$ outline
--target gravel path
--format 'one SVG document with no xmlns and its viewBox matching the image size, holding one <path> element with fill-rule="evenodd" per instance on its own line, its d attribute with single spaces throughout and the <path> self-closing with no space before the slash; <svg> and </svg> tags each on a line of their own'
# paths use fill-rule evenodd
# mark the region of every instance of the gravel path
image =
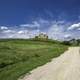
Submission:
<svg viewBox="0 0 80 80">
<path fill-rule="evenodd" d="M 23 79 L 20 80 L 80 80 L 80 48 L 78 47 L 70 47 L 72 48 L 68 48 L 70 49 L 63 54 L 57 58 L 55 58 L 50 62 L 44 65 L 45 66 L 38 67 L 38 68 L 33 70 L 33 72 L 32 70 L 30 75 L 26 75 Z"/>
</svg>

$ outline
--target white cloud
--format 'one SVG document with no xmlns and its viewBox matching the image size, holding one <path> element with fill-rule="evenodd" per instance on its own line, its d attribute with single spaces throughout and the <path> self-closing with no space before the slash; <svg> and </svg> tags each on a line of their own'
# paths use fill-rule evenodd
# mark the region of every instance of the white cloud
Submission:
<svg viewBox="0 0 80 80">
<path fill-rule="evenodd" d="M 62 39 L 64 36 L 64 27 L 62 23 L 64 23 L 64 21 L 50 21 L 42 19 L 41 19 L 37 21 L 32 21 L 32 24 L 28 24 L 20 25 L 20 27 L 17 27 L 11 28 L 12 27 L 8 28 L 5 27 L 5 29 L 3 26 L 2 30 L 3 28 L 2 33 L 3 35 L 4 33 L 4 37 L 11 38 L 32 38 L 36 36 L 34 35 L 38 35 L 40 32 L 47 33 L 49 37 L 49 38 L 56 39 Z M 40 27 L 36 29 L 32 29 L 34 27 Z M 31 29 L 27 29 L 27 27 L 30 27 Z M 48 32 L 45 31 L 46 29 L 47 31 Z"/>
<path fill-rule="evenodd" d="M 23 31 L 18 31 L 17 33 L 13 35 L 13 38 L 22 38 L 26 39 L 36 37 L 34 36 L 39 33 L 38 32 L 37 30 L 30 30 L 32 31 L 25 30 L 21 30 Z"/>
<path fill-rule="evenodd" d="M 19 26 L 24 27 L 32 27 L 30 28 L 36 27 L 40 27 L 40 25 L 37 21 L 33 21 L 32 24 L 23 24 Z"/>
<path fill-rule="evenodd" d="M 26 39 L 31 37 L 29 35 L 19 34 L 15 34 L 11 37 L 14 38 L 21 38 Z"/>
<path fill-rule="evenodd" d="M 32 25 L 30 24 L 23 24 L 19 26 L 23 27 L 32 27 Z"/>
<path fill-rule="evenodd" d="M 1 27 L 0 32 L 0 39 L 1 37 L 4 38 L 32 38 L 36 35 L 37 35 L 41 32 L 46 33 L 49 37 L 49 38 L 61 40 L 73 38 L 79 38 L 80 24 L 80 23 L 74 24 L 73 24 L 69 27 L 67 26 L 71 24 L 65 23 L 67 22 L 60 20 L 62 21 L 57 21 L 51 20 L 53 21 L 50 20 L 40 19 L 36 21 L 32 21 L 32 23 L 30 24 L 23 24 L 16 27 L 9 27 L 1 26 L 0 29 Z M 71 31 L 74 30 L 74 32 Z M 78 31 L 79 32 L 76 31 L 77 29 Z"/>
<path fill-rule="evenodd" d="M 76 23 L 78 24 L 72 24 L 68 29 L 68 30 L 72 30 L 80 28 L 80 23 Z"/>
<path fill-rule="evenodd" d="M 25 31 L 19 31 L 16 33 L 21 34 L 25 33 L 23 32 Z"/>
<path fill-rule="evenodd" d="M 5 26 L 1 26 L 1 28 L 0 26 L 1 30 L 5 30 L 9 28 Z"/>
<path fill-rule="evenodd" d="M 33 21 L 34 26 L 40 27 L 40 25 L 37 21 Z"/>
<path fill-rule="evenodd" d="M 65 34 L 64 30 L 65 26 L 63 25 L 61 24 L 63 23 L 57 23 L 59 22 L 54 23 L 53 21 L 53 23 L 50 28 L 49 27 L 48 34 L 49 38 L 56 39 L 63 39 Z"/>
<path fill-rule="evenodd" d="M 6 29 L 8 30 L 3 30 L 3 33 L 15 33 L 15 31 L 14 30 L 10 30 Z"/>
<path fill-rule="evenodd" d="M 66 34 L 65 36 L 64 34 L 64 38 L 70 38 L 72 36 L 70 34 Z"/>
<path fill-rule="evenodd" d="M 76 29 L 79 31 L 80 31 L 80 28 Z"/>
</svg>

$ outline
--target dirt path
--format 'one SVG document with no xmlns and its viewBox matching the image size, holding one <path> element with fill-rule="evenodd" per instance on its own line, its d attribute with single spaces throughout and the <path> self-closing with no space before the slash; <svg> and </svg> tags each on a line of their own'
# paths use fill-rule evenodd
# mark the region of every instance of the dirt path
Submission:
<svg viewBox="0 0 80 80">
<path fill-rule="evenodd" d="M 23 79 L 20 80 L 80 80 L 80 48 L 78 47 L 70 47 L 72 48 L 68 48 L 70 49 L 63 54 L 57 58 L 54 59 L 50 62 L 43 66 L 39 67 L 38 68 L 33 70 L 33 72 L 32 70 L 30 75 L 26 75 Z"/>
</svg>

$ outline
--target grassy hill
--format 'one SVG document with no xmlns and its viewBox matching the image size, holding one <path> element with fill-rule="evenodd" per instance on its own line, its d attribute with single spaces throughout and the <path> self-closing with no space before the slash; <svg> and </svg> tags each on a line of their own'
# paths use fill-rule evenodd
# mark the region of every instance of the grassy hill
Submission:
<svg viewBox="0 0 80 80">
<path fill-rule="evenodd" d="M 63 45 L 58 42 L 52 41 L 43 41 L 27 40 L 21 40 L 15 39 L 17 40 L 8 39 L 4 39 L 6 40 L 0 40 L 0 80 L 17 80 L 18 78 L 26 73 L 27 73 L 33 69 L 46 63 L 50 61 L 51 61 L 51 59 L 58 56 L 64 52 L 67 48 L 67 46 Z"/>
</svg>

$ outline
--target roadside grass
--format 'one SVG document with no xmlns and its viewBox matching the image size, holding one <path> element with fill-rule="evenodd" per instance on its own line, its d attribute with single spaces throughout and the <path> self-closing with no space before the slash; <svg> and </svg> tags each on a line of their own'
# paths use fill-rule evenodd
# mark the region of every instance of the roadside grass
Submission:
<svg viewBox="0 0 80 80">
<path fill-rule="evenodd" d="M 66 50 L 67 50 L 68 47 L 59 43 L 55 43 L 54 41 L 54 43 L 47 41 L 49 42 L 41 41 L 25 40 L 19 40 L 15 39 L 17 40 L 0 40 L 0 80 L 16 80 L 21 76 L 27 73 L 33 69 L 39 66 L 43 65 L 48 62 L 52 60 L 51 59 L 60 55 Z"/>
</svg>

